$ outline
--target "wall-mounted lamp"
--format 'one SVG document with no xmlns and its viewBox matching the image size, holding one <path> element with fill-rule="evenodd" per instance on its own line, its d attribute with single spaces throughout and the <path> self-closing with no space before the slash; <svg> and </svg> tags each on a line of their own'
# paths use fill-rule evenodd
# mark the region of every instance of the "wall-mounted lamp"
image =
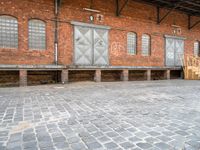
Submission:
<svg viewBox="0 0 200 150">
<path fill-rule="evenodd" d="M 94 17 L 95 16 L 91 15 L 90 14 L 89 19 L 92 23 L 94 21 Z"/>
</svg>

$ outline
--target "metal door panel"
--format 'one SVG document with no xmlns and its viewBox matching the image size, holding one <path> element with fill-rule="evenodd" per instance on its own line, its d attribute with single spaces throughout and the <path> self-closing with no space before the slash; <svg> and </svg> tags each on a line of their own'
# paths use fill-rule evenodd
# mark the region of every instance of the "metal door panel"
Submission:
<svg viewBox="0 0 200 150">
<path fill-rule="evenodd" d="M 94 42 L 94 65 L 108 65 L 108 30 L 99 29 L 95 29 L 93 30 Z"/>
<path fill-rule="evenodd" d="M 181 66 L 182 64 L 182 59 L 184 52 L 184 41 L 182 40 L 176 39 L 175 42 L 175 66 Z"/>
<path fill-rule="evenodd" d="M 74 46 L 75 50 L 74 55 L 74 63 L 77 65 L 92 65 L 92 29 L 86 27 L 76 26 L 74 28 Z"/>
<path fill-rule="evenodd" d="M 165 55 L 166 59 L 166 66 L 174 66 L 174 62 L 175 56 L 174 55 L 175 43 L 174 39 L 170 38 L 166 38 L 166 57 Z"/>
</svg>

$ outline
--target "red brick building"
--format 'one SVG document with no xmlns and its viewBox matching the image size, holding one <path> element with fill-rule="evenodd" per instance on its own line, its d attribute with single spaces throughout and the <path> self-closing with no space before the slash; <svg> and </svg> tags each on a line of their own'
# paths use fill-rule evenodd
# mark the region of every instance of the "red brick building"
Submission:
<svg viewBox="0 0 200 150">
<path fill-rule="evenodd" d="M 156 0 L 152 1 L 146 0 L 82 0 L 9 0 L 0 0 L 0 83 L 22 85 L 40 83 L 57 82 L 64 82 L 78 80 L 94 80 L 98 81 L 117 80 L 124 80 L 163 79 L 176 78 L 181 76 L 181 59 L 184 54 L 199 55 L 199 43 L 200 37 L 199 32 L 200 26 L 199 21 L 200 17 L 200 2 L 195 0 L 186 1 L 174 0 Z"/>
</svg>

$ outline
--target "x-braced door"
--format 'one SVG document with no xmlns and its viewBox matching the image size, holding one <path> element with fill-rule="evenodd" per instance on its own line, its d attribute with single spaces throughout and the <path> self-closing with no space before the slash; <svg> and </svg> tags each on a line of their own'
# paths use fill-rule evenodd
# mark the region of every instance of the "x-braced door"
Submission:
<svg viewBox="0 0 200 150">
<path fill-rule="evenodd" d="M 173 66 L 171 67 L 177 66 L 181 66 L 182 64 L 182 59 L 184 52 L 184 41 L 183 39 L 171 38 L 167 37 L 166 40 L 166 48 L 165 46 L 166 53 L 165 57 L 166 61 L 166 66 Z"/>
<path fill-rule="evenodd" d="M 108 30 L 95 28 L 88 27 L 82 26 L 75 26 L 74 29 L 74 49 L 75 47 L 74 56 L 74 61 L 75 65 L 108 65 Z"/>
</svg>

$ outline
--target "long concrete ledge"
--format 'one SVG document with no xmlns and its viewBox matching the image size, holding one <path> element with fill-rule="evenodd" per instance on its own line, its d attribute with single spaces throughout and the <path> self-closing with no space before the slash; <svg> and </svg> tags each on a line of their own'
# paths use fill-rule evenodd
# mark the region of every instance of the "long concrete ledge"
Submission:
<svg viewBox="0 0 200 150">
<path fill-rule="evenodd" d="M 148 70 L 146 69 L 155 70 L 170 70 L 168 69 L 173 70 L 182 70 L 182 67 L 159 67 L 143 66 L 68 66 L 67 69 L 72 70 L 79 70 L 77 69 L 83 70 L 87 70 L 89 69 L 94 70 L 98 69 L 105 70 L 120 70 L 124 69 L 135 70 Z"/>
<path fill-rule="evenodd" d="M 68 66 L 64 65 L 8 65 L 0 64 L 0 70 L 18 70 L 22 69 L 31 70 L 60 70 L 64 69 L 73 70 L 94 70 L 98 69 L 105 70 L 120 70 L 124 69 L 133 70 L 149 70 L 147 69 L 154 70 L 182 70 L 182 67 L 168 67 L 162 66 L 164 67 L 144 66 L 78 66 L 72 65 Z"/>
<path fill-rule="evenodd" d="M 21 69 L 32 70 L 42 70 L 40 69 L 49 70 L 61 70 L 67 67 L 63 65 L 2 65 L 1 63 L 0 68 L 0 70 L 17 70 Z"/>
</svg>

